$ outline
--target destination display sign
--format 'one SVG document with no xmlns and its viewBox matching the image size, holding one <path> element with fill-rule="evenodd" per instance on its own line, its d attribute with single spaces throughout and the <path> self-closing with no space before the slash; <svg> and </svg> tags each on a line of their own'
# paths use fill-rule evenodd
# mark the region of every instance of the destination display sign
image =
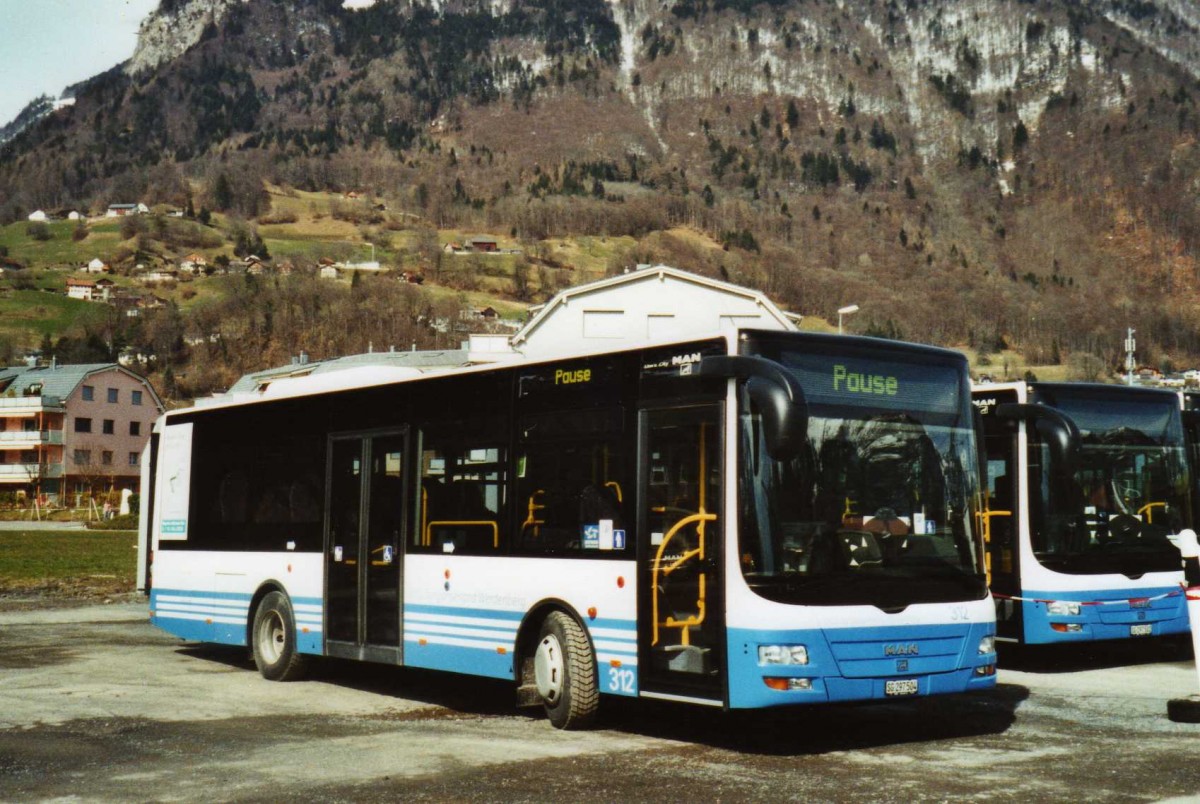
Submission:
<svg viewBox="0 0 1200 804">
<path fill-rule="evenodd" d="M 781 362 L 795 373 L 803 388 L 810 407 L 829 405 L 862 407 L 878 410 L 904 412 L 919 412 L 957 416 L 962 409 L 964 376 L 955 365 L 936 363 L 920 363 L 887 358 L 886 354 L 877 357 L 853 354 L 821 354 L 796 351 L 783 351 Z"/>
</svg>

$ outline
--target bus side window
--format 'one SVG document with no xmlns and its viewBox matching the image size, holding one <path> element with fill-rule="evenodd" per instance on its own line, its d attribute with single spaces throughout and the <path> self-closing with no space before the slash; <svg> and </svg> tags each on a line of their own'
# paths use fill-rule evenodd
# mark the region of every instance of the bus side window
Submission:
<svg viewBox="0 0 1200 804">
<path fill-rule="evenodd" d="M 618 440 L 599 439 L 592 441 L 556 441 L 526 444 L 518 463 L 518 490 L 519 548 L 528 552 L 552 554 L 571 553 L 593 556 L 609 555 L 630 548 L 632 540 L 627 537 L 626 495 L 631 487 L 626 476 L 626 461 Z"/>
<path fill-rule="evenodd" d="M 416 507 L 418 521 L 413 536 L 413 550 L 439 553 L 478 554 L 499 551 L 505 543 L 504 512 L 507 499 L 506 450 L 502 447 L 473 445 L 460 439 L 435 433 L 426 433 L 420 461 L 420 479 Z"/>
</svg>

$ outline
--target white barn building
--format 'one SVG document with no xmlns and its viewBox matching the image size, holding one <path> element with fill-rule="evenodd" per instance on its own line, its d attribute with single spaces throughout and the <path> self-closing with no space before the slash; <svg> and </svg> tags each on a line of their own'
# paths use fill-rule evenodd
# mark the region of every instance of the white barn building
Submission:
<svg viewBox="0 0 1200 804">
<path fill-rule="evenodd" d="M 644 267 L 613 277 L 567 289 L 539 308 L 532 308 L 533 318 L 511 338 L 514 350 L 530 358 L 559 353 L 601 350 L 648 342 L 688 338 L 736 327 L 795 331 L 801 317 L 783 311 L 760 292 L 663 265 Z"/>
</svg>

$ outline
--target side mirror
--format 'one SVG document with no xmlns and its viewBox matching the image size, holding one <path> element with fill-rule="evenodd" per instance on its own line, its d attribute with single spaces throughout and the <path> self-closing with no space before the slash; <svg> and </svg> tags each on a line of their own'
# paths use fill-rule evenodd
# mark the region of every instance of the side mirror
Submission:
<svg viewBox="0 0 1200 804">
<path fill-rule="evenodd" d="M 1070 417 L 1055 409 L 1044 405 L 1007 403 L 996 406 L 995 416 L 1002 419 L 1030 421 L 1049 448 L 1052 459 L 1066 476 L 1073 476 L 1077 467 L 1081 437 L 1077 426 Z"/>
<path fill-rule="evenodd" d="M 802 387 L 793 374 L 776 362 L 760 357 L 728 355 L 716 355 L 703 358 L 698 371 L 703 376 L 745 380 L 748 394 L 761 413 L 767 452 L 775 460 L 785 460 L 797 455 L 807 438 L 808 412 L 806 400 Z"/>
</svg>

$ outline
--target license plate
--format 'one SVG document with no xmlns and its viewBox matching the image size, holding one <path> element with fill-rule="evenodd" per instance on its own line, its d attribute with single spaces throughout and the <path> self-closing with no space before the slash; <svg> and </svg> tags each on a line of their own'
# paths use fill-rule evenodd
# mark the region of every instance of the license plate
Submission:
<svg viewBox="0 0 1200 804">
<path fill-rule="evenodd" d="M 904 680 L 893 680 L 885 681 L 885 695 L 890 696 L 898 696 L 913 695 L 918 692 L 918 681 L 915 679 L 908 679 Z"/>
<path fill-rule="evenodd" d="M 1147 636 L 1152 634 L 1152 624 L 1136 624 L 1130 626 L 1130 632 L 1131 636 Z"/>
</svg>

